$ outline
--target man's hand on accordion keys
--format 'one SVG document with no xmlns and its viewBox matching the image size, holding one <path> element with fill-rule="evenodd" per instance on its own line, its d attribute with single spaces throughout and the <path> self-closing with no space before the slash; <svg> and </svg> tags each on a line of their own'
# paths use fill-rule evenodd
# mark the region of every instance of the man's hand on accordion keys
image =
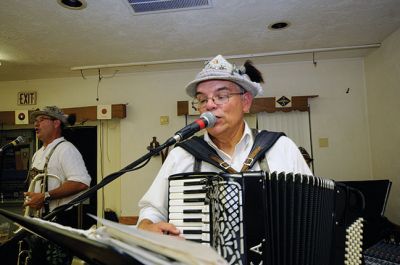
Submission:
<svg viewBox="0 0 400 265">
<path fill-rule="evenodd" d="M 175 226 L 175 225 L 165 222 L 154 223 L 148 219 L 144 219 L 138 224 L 138 228 L 144 230 L 150 231 L 163 234 L 167 234 L 173 236 L 178 236 L 180 235 L 180 231 Z"/>
</svg>

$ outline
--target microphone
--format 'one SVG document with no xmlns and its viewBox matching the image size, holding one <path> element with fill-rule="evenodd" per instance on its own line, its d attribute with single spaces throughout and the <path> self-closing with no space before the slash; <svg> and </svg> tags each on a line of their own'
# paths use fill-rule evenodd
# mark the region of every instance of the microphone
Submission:
<svg viewBox="0 0 400 265">
<path fill-rule="evenodd" d="M 213 113 L 209 112 L 204 112 L 206 113 L 201 114 L 200 118 L 195 120 L 195 121 L 176 132 L 174 136 L 170 138 L 167 142 L 172 141 L 171 145 L 172 144 L 176 143 L 188 138 L 197 132 L 205 128 L 212 128 L 215 124 L 217 119 Z"/>
<path fill-rule="evenodd" d="M 18 136 L 16 139 L 0 148 L 0 153 L 1 153 L 6 150 L 19 144 L 24 142 L 24 138 L 22 136 Z"/>
</svg>

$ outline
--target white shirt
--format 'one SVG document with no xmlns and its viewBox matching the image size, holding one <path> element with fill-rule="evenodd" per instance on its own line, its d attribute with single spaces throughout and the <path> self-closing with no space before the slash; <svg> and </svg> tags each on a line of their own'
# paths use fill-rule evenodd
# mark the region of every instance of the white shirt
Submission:
<svg viewBox="0 0 400 265">
<path fill-rule="evenodd" d="M 149 219 L 154 223 L 162 221 L 167 221 L 168 209 L 168 177 L 174 174 L 189 172 L 193 172 L 194 157 L 182 148 L 176 147 L 170 152 L 152 184 L 148 190 L 139 202 L 140 212 L 138 223 L 144 219 Z M 296 144 L 286 136 L 282 136 L 278 140 L 266 154 L 266 158 L 270 172 L 274 172 L 299 173 L 308 175 L 312 174 Z M 218 155 L 234 169 L 240 171 L 244 162 L 251 150 L 254 140 L 250 129 L 246 122 L 244 134 L 236 146 L 232 157 L 217 148 L 206 132 L 204 136 L 204 140 L 217 151 Z M 201 167 L 201 171 L 216 172 L 220 172 L 221 170 L 202 160 Z M 261 170 L 258 162 L 252 168 L 252 170 Z"/>
<path fill-rule="evenodd" d="M 58 177 L 61 180 L 59 181 L 54 177 L 48 177 L 48 191 L 52 190 L 58 187 L 66 181 L 74 181 L 83 183 L 90 187 L 91 178 L 88 173 L 82 157 L 80 153 L 72 143 L 65 141 L 64 137 L 60 137 L 55 140 L 45 147 L 43 146 L 34 153 L 32 160 L 32 167 L 43 171 L 47 156 L 51 153 L 51 151 L 59 142 L 64 141 L 57 146 L 51 156 L 48 164 L 47 173 Z M 50 200 L 50 210 L 52 210 L 56 207 L 67 203 L 80 194 L 80 193 L 57 200 Z M 40 192 L 40 188 L 37 184 L 34 192 Z"/>
</svg>

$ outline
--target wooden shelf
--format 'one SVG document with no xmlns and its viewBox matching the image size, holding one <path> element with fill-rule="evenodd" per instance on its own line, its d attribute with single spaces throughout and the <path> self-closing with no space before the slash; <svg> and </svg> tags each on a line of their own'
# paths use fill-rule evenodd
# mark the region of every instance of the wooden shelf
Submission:
<svg viewBox="0 0 400 265">
<path fill-rule="evenodd" d="M 301 111 L 307 111 L 309 110 L 309 106 L 308 99 L 310 98 L 319 97 L 316 95 L 312 95 L 308 96 L 295 96 L 291 97 L 292 105 L 291 107 L 277 107 L 275 106 L 275 102 L 276 98 L 274 97 L 260 98 L 254 98 L 252 106 L 250 110 L 250 113 L 268 112 L 270 113 L 278 111 L 288 112 L 296 110 Z"/>
<path fill-rule="evenodd" d="M 87 106 L 85 107 L 67 108 L 63 108 L 64 113 L 67 114 L 76 113 L 76 122 L 79 123 L 87 121 L 97 121 L 97 106 Z M 0 114 L 0 123 L 4 125 L 15 125 L 15 111 L 2 111 Z M 122 119 L 126 117 L 126 104 L 116 104 L 112 106 L 112 118 Z M 29 110 L 29 116 L 33 111 L 35 110 Z M 33 124 L 32 119 L 28 123 Z"/>
<path fill-rule="evenodd" d="M 253 114 L 261 112 L 266 112 L 270 113 L 278 111 L 288 112 L 296 110 L 301 111 L 308 111 L 309 107 L 308 99 L 311 98 L 318 97 L 318 95 L 309 95 L 307 96 L 295 96 L 291 97 L 292 105 L 291 107 L 281 107 L 277 108 L 275 105 L 276 98 L 274 97 L 255 98 L 252 105 L 249 114 Z M 177 115 L 180 116 L 185 115 L 189 115 L 189 109 L 190 105 L 188 101 L 177 101 Z"/>
</svg>

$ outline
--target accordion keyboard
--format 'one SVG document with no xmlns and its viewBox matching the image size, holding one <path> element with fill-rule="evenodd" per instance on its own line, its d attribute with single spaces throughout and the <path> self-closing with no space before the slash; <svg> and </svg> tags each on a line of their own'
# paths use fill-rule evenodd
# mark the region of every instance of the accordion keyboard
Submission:
<svg viewBox="0 0 400 265">
<path fill-rule="evenodd" d="M 170 180 L 169 186 L 169 222 L 175 225 L 181 232 L 182 236 L 188 240 L 206 244 L 210 244 L 210 223 L 209 204 L 206 195 L 207 190 L 205 185 L 207 180 L 206 176 L 194 176 L 184 179 L 180 179 Z"/>
</svg>

